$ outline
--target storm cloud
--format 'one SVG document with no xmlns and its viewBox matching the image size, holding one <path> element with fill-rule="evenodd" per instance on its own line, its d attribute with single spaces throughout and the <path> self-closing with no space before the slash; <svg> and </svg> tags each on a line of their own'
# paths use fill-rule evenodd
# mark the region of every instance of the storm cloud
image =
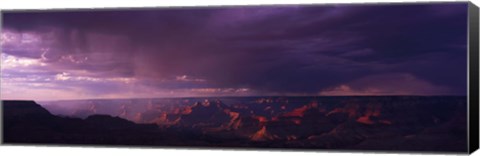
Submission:
<svg viewBox="0 0 480 156">
<path fill-rule="evenodd" d="M 2 43 L 2 98 L 47 98 L 38 91 L 36 96 L 15 97 L 16 92 L 28 92 L 34 83 L 41 91 L 50 90 L 63 91 L 70 98 L 205 96 L 293 95 L 465 95 L 467 79 L 467 3 L 431 3 L 427 4 L 323 5 L 234 6 L 222 7 L 150 8 L 141 9 L 21 11 L 3 12 Z"/>
</svg>

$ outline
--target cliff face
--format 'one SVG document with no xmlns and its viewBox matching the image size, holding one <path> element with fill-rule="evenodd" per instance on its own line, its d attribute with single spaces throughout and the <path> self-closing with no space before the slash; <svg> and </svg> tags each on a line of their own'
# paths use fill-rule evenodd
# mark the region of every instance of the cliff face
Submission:
<svg viewBox="0 0 480 156">
<path fill-rule="evenodd" d="M 42 118 L 43 117 L 52 117 L 52 115 L 45 109 L 33 101 L 3 101 L 3 108 L 9 111 L 4 111 L 4 117 L 8 118 L 21 117 L 38 117 Z"/>
<path fill-rule="evenodd" d="M 32 101 L 3 101 L 3 108 L 4 138 L 5 142 L 9 142 L 11 138 L 17 138 L 17 136 L 22 136 L 19 138 L 25 139 L 29 139 L 21 135 L 29 134 L 42 135 L 42 133 L 46 133 L 56 126 L 56 117 L 51 114 L 45 109 L 39 105 Z M 22 132 L 26 132 L 22 134 Z"/>
</svg>

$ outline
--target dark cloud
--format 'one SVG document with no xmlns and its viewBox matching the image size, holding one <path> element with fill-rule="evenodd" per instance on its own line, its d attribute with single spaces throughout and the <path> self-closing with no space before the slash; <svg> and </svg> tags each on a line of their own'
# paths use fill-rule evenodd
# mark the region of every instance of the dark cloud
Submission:
<svg viewBox="0 0 480 156">
<path fill-rule="evenodd" d="M 412 94 L 466 94 L 466 75 L 467 3 L 432 3 L 430 4 L 384 5 L 267 6 L 193 8 L 169 8 L 126 10 L 104 10 L 20 12 L 5 12 L 3 30 L 18 38 L 2 44 L 5 54 L 21 57 L 38 59 L 47 64 L 49 69 L 74 73 L 78 76 L 107 79 L 116 77 L 136 79 L 139 84 L 155 88 L 172 89 L 205 88 L 249 88 L 259 94 L 316 94 L 343 85 L 349 85 L 359 91 L 369 87 L 357 83 L 372 79 L 372 75 L 390 75 L 377 77 L 389 79 L 397 75 L 399 80 L 429 87 L 430 89 L 420 89 L 410 88 Z M 176 78 L 183 75 L 205 81 L 175 81 Z M 94 92 L 99 88 L 112 88 L 102 92 L 114 91 L 119 89 L 108 85 L 89 88 Z M 367 82 L 379 89 L 386 88 L 390 92 L 389 83 L 382 83 L 382 87 Z M 40 41 L 25 42 L 29 35 L 36 37 Z M 443 88 L 435 92 L 435 88 Z"/>
</svg>

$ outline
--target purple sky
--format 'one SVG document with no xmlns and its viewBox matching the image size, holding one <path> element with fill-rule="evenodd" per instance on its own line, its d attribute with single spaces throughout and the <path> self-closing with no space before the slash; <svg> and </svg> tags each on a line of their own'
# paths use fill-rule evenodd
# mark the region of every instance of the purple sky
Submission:
<svg viewBox="0 0 480 156">
<path fill-rule="evenodd" d="M 4 12 L 1 39 L 2 52 L 1 99 L 30 99 L 39 100 L 105 98 L 175 97 L 197 96 L 322 95 L 466 95 L 467 72 L 467 3 L 429 3 L 431 4 L 375 5 L 262 6 L 194 8 L 163 8 L 128 10 L 85 10 L 25 12 Z"/>
</svg>

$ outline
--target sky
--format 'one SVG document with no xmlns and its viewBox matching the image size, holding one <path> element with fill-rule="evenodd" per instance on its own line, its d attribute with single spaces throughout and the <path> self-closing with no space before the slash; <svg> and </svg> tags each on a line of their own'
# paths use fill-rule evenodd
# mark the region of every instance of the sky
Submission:
<svg viewBox="0 0 480 156">
<path fill-rule="evenodd" d="M 467 3 L 429 3 L 425 4 L 321 5 L 302 5 L 154 8 L 103 10 L 68 10 L 12 11 L 2 13 L 1 46 L 1 99 L 49 100 L 72 99 L 225 96 L 333 96 L 356 95 L 466 95 L 467 85 Z"/>
</svg>

